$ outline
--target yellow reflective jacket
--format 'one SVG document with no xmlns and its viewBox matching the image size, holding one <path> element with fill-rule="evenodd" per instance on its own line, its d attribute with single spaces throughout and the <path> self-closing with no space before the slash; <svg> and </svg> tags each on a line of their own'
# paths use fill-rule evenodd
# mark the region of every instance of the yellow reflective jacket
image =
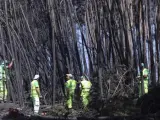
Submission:
<svg viewBox="0 0 160 120">
<path fill-rule="evenodd" d="M 86 91 L 90 91 L 92 84 L 91 82 L 86 80 L 82 80 L 80 85 L 81 89 Z"/>
<path fill-rule="evenodd" d="M 65 84 L 66 89 L 70 89 L 74 90 L 76 88 L 77 82 L 76 80 L 70 79 L 68 80 L 67 81 Z"/>
<path fill-rule="evenodd" d="M 31 83 L 31 97 L 39 97 L 38 92 L 37 94 L 36 88 L 39 88 L 39 85 L 37 80 L 33 80 Z"/>
<path fill-rule="evenodd" d="M 144 68 L 142 72 L 143 72 L 143 77 L 144 75 L 148 77 L 145 79 L 148 79 L 149 72 L 147 68 Z"/>
</svg>

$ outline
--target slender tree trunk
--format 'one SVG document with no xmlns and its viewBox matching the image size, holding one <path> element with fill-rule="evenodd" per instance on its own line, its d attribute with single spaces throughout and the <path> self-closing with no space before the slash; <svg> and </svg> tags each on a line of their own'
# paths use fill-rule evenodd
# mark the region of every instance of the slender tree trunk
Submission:
<svg viewBox="0 0 160 120">
<path fill-rule="evenodd" d="M 53 68 L 52 83 L 52 97 L 53 95 L 52 101 L 52 105 L 56 104 L 55 103 L 56 97 L 55 99 L 56 95 L 56 90 L 55 92 L 56 88 L 55 90 L 56 84 L 56 66 L 55 51 L 55 46 L 56 40 L 55 35 L 56 27 L 55 18 L 56 20 L 55 15 L 54 6 L 56 3 L 56 1 L 55 0 L 51 1 L 53 0 L 48 0 L 48 4 L 49 10 L 50 18 L 52 29 L 52 36 L 51 40 L 52 50 L 52 54 Z"/>
</svg>

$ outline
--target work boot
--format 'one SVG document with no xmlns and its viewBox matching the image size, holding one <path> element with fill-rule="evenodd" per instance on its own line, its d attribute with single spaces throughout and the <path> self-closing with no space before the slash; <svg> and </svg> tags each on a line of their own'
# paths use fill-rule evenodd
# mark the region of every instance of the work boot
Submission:
<svg viewBox="0 0 160 120">
<path fill-rule="evenodd" d="M 69 108 L 68 111 L 70 113 L 72 113 L 73 110 L 71 109 L 73 108 Z"/>
<path fill-rule="evenodd" d="M 86 112 L 89 110 L 88 107 L 84 107 L 83 109 L 85 113 Z"/>
</svg>

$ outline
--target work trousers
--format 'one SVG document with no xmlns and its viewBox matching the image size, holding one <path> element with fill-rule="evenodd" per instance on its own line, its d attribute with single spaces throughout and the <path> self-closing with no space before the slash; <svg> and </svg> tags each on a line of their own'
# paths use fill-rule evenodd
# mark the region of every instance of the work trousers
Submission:
<svg viewBox="0 0 160 120">
<path fill-rule="evenodd" d="M 70 90 L 67 94 L 67 106 L 69 109 L 72 108 L 73 101 L 75 92 L 75 89 Z"/>
<path fill-rule="evenodd" d="M 40 103 L 39 97 L 32 97 L 33 104 L 34 110 L 34 114 L 38 114 L 39 113 Z"/>
<path fill-rule="evenodd" d="M 89 95 L 90 91 L 87 89 L 82 89 L 81 93 L 82 101 L 84 109 L 88 106 L 89 102 Z"/>
<path fill-rule="evenodd" d="M 148 80 L 146 78 L 144 81 L 144 93 L 147 94 L 148 92 Z M 141 86 L 141 82 L 139 82 L 139 97 L 143 96 L 142 95 Z"/>
<path fill-rule="evenodd" d="M 6 85 L 3 80 L 0 80 L 0 101 L 4 101 L 2 100 L 6 101 L 7 99 L 8 91 Z"/>
</svg>

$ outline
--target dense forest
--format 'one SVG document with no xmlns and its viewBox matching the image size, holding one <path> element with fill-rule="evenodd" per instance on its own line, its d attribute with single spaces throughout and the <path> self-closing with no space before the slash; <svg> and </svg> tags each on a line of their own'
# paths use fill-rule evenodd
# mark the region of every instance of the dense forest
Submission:
<svg viewBox="0 0 160 120">
<path fill-rule="evenodd" d="M 91 81 L 93 85 L 92 92 L 92 104 L 96 104 L 98 100 L 108 101 L 113 98 L 119 97 L 124 97 L 129 98 L 137 95 L 137 81 L 136 76 L 140 75 L 141 68 L 139 64 L 143 63 L 150 70 L 149 83 L 152 86 L 157 86 L 160 81 L 159 75 L 160 73 L 160 66 L 159 62 L 160 58 L 160 1 L 158 0 L 0 0 L 0 55 L 9 61 L 14 58 L 15 59 L 13 68 L 8 71 L 10 78 L 7 80 L 9 92 L 9 99 L 23 106 L 28 99 L 30 91 L 30 83 L 36 73 L 40 74 L 40 86 L 43 99 L 43 104 L 47 104 L 54 105 L 63 101 L 65 96 L 64 92 L 65 75 L 69 73 L 73 74 L 75 79 L 78 81 L 82 75 L 87 76 Z"/>
</svg>

